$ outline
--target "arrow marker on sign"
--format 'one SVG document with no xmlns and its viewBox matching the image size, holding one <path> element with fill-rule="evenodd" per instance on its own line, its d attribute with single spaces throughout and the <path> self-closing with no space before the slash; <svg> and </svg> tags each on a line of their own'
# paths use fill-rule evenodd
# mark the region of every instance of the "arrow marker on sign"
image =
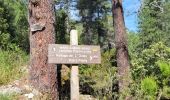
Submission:
<svg viewBox="0 0 170 100">
<path fill-rule="evenodd" d="M 55 50 L 57 49 L 53 48 L 54 51 L 57 51 Z"/>
<path fill-rule="evenodd" d="M 91 57 L 90 55 L 90 62 L 93 58 L 92 55 Z"/>
</svg>

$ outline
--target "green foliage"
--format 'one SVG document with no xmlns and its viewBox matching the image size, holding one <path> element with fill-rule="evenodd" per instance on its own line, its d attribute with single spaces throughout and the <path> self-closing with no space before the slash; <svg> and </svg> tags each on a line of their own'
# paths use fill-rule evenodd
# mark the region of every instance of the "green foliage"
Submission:
<svg viewBox="0 0 170 100">
<path fill-rule="evenodd" d="M 25 0 L 20 0 L 16 1 L 12 1 L 8 2 L 12 4 L 9 5 L 14 9 L 14 16 L 13 20 L 14 18 L 13 24 L 15 25 L 15 29 L 16 33 L 15 32 L 15 37 L 13 37 L 13 43 L 14 43 L 24 50 L 25 51 L 27 51 L 28 53 L 29 49 L 29 36 L 28 25 L 27 14 L 28 16 L 27 9 L 27 1 Z"/>
<path fill-rule="evenodd" d="M 170 99 L 170 86 L 164 86 L 163 89 L 162 94 L 162 98 L 164 99 L 168 99 L 166 100 Z"/>
<path fill-rule="evenodd" d="M 61 10 L 56 11 L 56 41 L 59 45 L 59 43 L 64 44 L 69 43 L 69 42 L 68 39 L 69 41 L 68 36 L 69 34 L 67 32 L 67 25 L 66 20 L 68 16 L 64 10 L 63 9 Z"/>
<path fill-rule="evenodd" d="M 0 94 L 0 100 L 11 100 L 13 98 L 11 96 L 3 95 Z"/>
<path fill-rule="evenodd" d="M 1 33 L 0 36 L 0 42 L 1 48 L 6 49 L 10 41 L 9 42 L 10 38 L 10 35 L 7 33 Z"/>
<path fill-rule="evenodd" d="M 112 67 L 114 66 L 111 64 L 115 63 L 114 59 L 113 58 L 114 53 L 115 55 L 115 50 L 112 49 L 111 51 L 108 51 L 102 54 L 102 61 L 101 65 L 81 65 L 80 68 L 80 84 L 82 89 L 81 91 L 86 93 L 87 92 L 90 94 L 92 94 L 101 99 L 111 99 L 114 95 L 115 97 L 116 93 L 113 93 L 113 83 L 114 85 L 116 81 L 115 76 L 116 78 L 116 67 Z M 87 91 L 87 86 L 89 88 Z"/>
<path fill-rule="evenodd" d="M 159 26 L 160 21 L 159 17 L 161 16 L 159 16 L 160 10 L 156 7 L 151 5 L 151 2 L 152 4 L 154 0 L 144 0 L 143 3 L 143 5 L 142 9 L 140 9 L 139 17 L 140 21 L 139 19 L 140 23 L 139 25 L 140 31 L 140 38 L 142 42 L 141 45 L 143 48 L 147 48 L 148 47 L 152 44 L 157 42 L 160 41 L 160 37 L 159 36 L 161 35 L 160 30 L 160 24 Z M 159 0 L 155 0 L 157 1 Z"/>
<path fill-rule="evenodd" d="M 24 50 L 28 51 L 29 47 L 28 34 L 28 23 L 27 19 L 26 6 L 22 0 L 17 1 L 11 0 L 1 0 L 0 3 L 0 24 L 1 22 L 0 29 L 0 48 L 5 49 L 5 50 L 10 48 L 7 47 L 12 44 L 15 44 L 22 48 Z"/>
<path fill-rule="evenodd" d="M 14 31 L 13 30 L 14 27 L 12 22 L 13 20 L 12 21 L 13 16 L 12 18 L 13 15 L 11 11 L 13 10 L 12 8 L 8 6 L 2 1 L 0 1 L 0 24 L 1 22 L 0 29 L 0 48 L 5 49 L 6 49 L 7 45 L 10 43 L 9 39 L 10 41 L 12 34 L 13 36 L 12 32 L 10 35 L 10 31 Z"/>
<path fill-rule="evenodd" d="M 163 61 L 159 61 L 157 62 L 161 72 L 163 76 L 168 77 L 170 77 L 170 63 L 168 62 Z"/>
<path fill-rule="evenodd" d="M 154 75 L 160 78 L 160 70 L 156 63 L 161 60 L 162 61 L 168 61 L 169 58 L 170 60 L 170 48 L 166 46 L 161 42 L 151 45 L 149 49 L 146 49 L 144 50 L 134 58 L 131 61 L 133 70 L 132 71 L 132 75 L 133 75 L 135 80 L 142 79 L 143 79 L 143 77 L 147 76 Z"/>
<path fill-rule="evenodd" d="M 0 85 L 9 83 L 10 82 L 13 80 L 17 79 L 23 75 L 22 66 L 24 66 L 26 63 L 28 59 L 27 55 L 22 51 L 21 50 L 17 51 L 4 51 L 0 50 L 0 74 L 1 72 L 0 79 Z"/>
<path fill-rule="evenodd" d="M 162 98 L 166 99 L 170 99 L 170 88 L 169 84 L 170 80 L 170 64 L 168 60 L 168 62 L 166 61 L 158 61 L 157 63 L 160 69 L 162 76 L 162 82 L 163 86 L 162 91 Z"/>
<path fill-rule="evenodd" d="M 8 95 L 0 94 L 0 100 L 18 100 L 18 99 L 16 94 L 12 94 Z"/>
<path fill-rule="evenodd" d="M 146 94 L 145 95 L 155 96 L 157 92 L 158 87 L 156 82 L 154 78 L 150 77 L 147 77 L 141 81 L 141 87 L 142 91 Z"/>
<path fill-rule="evenodd" d="M 131 69 L 133 80 L 134 78 L 134 82 L 131 88 L 132 89 L 131 91 L 133 95 L 134 93 L 135 97 L 139 97 L 138 96 L 141 98 L 146 96 L 147 99 L 147 95 L 142 93 L 144 92 L 142 91 L 141 91 L 139 86 L 138 85 L 141 81 L 141 84 L 143 84 L 145 83 L 142 83 L 143 79 L 146 79 L 146 81 L 152 81 L 150 79 L 150 77 L 154 77 L 154 80 L 157 84 L 157 90 L 155 93 L 161 94 L 162 91 L 164 91 L 164 87 L 170 87 L 168 86 L 170 78 L 169 69 L 170 52 L 170 48 L 165 45 L 161 42 L 158 42 L 158 43 L 151 45 L 148 49 L 144 49 L 139 55 L 139 53 L 135 53 L 131 54 L 132 56 L 131 60 L 132 70 Z M 146 86 L 150 87 L 149 83 L 150 85 L 152 83 L 151 88 L 154 83 L 154 82 L 151 83 L 148 82 L 148 85 L 147 86 L 147 82 L 146 82 Z M 149 96 L 148 98 L 152 98 L 153 96 Z M 163 96 L 164 95 L 161 95 L 161 99 Z M 154 95 L 154 96 L 155 99 L 156 95 Z M 149 80 L 148 78 L 149 76 Z M 165 96 L 164 98 L 166 98 Z M 142 94 L 144 95 L 141 95 Z"/>
<path fill-rule="evenodd" d="M 130 56 L 134 56 L 134 53 L 137 53 L 138 48 L 137 48 L 139 41 L 139 34 L 137 33 L 132 32 L 128 32 L 128 48 Z"/>
<path fill-rule="evenodd" d="M 170 19 L 170 11 L 169 7 L 170 5 L 170 1 L 168 0 L 167 0 L 163 3 L 162 7 L 164 11 L 163 12 L 162 14 L 161 12 L 161 18 L 160 16 L 162 26 L 163 36 L 164 36 L 163 39 L 165 43 L 169 48 L 170 46 L 170 34 L 169 36 L 170 28 L 170 23 L 169 25 Z"/>
<path fill-rule="evenodd" d="M 170 40 L 169 31 L 170 33 L 170 27 L 168 23 L 170 21 L 170 17 L 169 15 L 170 11 L 168 7 L 169 7 L 170 3 L 168 0 L 162 1 L 164 0 L 143 0 L 142 6 L 139 12 L 139 18 L 140 40 L 140 48 L 147 48 L 151 45 L 160 41 L 161 41 L 167 45 L 169 46 Z"/>
<path fill-rule="evenodd" d="M 168 88 L 169 90 L 170 74 L 170 68 L 169 64 L 170 58 L 170 50 L 169 46 L 170 42 L 169 31 L 170 33 L 170 27 L 168 23 L 170 20 L 170 15 L 169 17 L 170 12 L 169 8 L 170 2 L 167 0 L 143 0 L 142 6 L 139 12 L 139 30 L 140 28 L 139 35 L 140 39 L 139 39 L 137 47 L 136 46 L 137 52 L 135 53 L 131 53 L 132 61 L 131 59 L 132 67 L 132 74 L 134 81 L 135 79 L 134 86 L 136 86 L 140 92 L 135 92 L 136 96 L 142 93 L 139 89 L 138 85 L 137 85 L 139 82 L 147 77 L 154 77 L 157 83 L 158 89 L 157 87 L 158 98 L 164 99 L 168 99 L 169 97 Z"/>
<path fill-rule="evenodd" d="M 77 4 L 76 7 L 79 11 L 79 16 L 81 17 L 80 21 L 83 25 L 83 29 L 81 33 L 81 40 L 82 44 L 99 44 L 103 50 L 107 48 L 108 48 L 108 42 L 111 42 L 113 35 L 113 28 L 112 26 L 113 24 L 109 22 L 113 22 L 112 19 L 110 11 L 111 7 L 111 2 L 108 0 L 77 0 Z"/>
</svg>

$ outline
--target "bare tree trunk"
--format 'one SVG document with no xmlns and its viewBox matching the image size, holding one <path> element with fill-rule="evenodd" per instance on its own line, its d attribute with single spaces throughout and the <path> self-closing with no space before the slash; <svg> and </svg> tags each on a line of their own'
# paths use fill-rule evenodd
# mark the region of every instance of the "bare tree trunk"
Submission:
<svg viewBox="0 0 170 100">
<path fill-rule="evenodd" d="M 50 100 L 56 100 L 58 99 L 57 84 L 57 69 L 55 65 L 56 64 L 49 64 L 47 54 L 48 56 L 48 44 L 55 43 L 55 30 L 54 26 L 55 20 L 54 8 L 54 4 L 53 0 L 29 0 L 29 15 L 30 35 L 30 67 L 29 71 L 30 77 L 30 82 L 31 86 L 43 93 L 47 94 L 49 95 L 48 100 L 50 97 Z"/>
<path fill-rule="evenodd" d="M 118 71 L 118 80 L 119 92 L 120 94 L 124 93 L 127 88 L 128 90 L 129 80 L 130 82 L 129 77 L 130 79 L 129 74 L 129 60 L 128 53 L 127 40 L 127 36 L 126 34 L 124 20 L 123 13 L 122 0 L 112 0 L 113 2 L 113 10 L 112 8 L 113 14 L 114 27 L 115 33 L 115 38 L 116 52 L 116 56 Z"/>
</svg>

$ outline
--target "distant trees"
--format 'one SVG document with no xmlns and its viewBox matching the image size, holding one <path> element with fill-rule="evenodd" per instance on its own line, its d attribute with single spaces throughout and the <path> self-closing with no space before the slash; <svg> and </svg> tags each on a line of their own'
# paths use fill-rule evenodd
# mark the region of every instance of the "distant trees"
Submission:
<svg viewBox="0 0 170 100">
<path fill-rule="evenodd" d="M 56 14 L 57 12 L 56 16 L 57 28 L 60 29 L 56 31 L 56 35 L 59 36 L 63 37 L 61 38 L 57 38 L 57 41 L 60 41 L 60 43 L 64 43 L 69 42 L 65 40 L 67 39 L 68 41 L 69 34 L 69 30 L 75 27 L 77 27 L 79 31 L 80 35 L 80 44 L 100 44 L 103 50 L 104 49 L 108 49 L 108 44 L 112 44 L 110 47 L 113 47 L 113 38 L 114 36 L 113 35 L 111 11 L 111 1 L 109 0 L 85 0 L 69 0 L 71 1 L 65 0 L 57 0 L 56 3 L 56 9 L 57 7 Z M 69 12 L 76 12 L 74 13 L 79 15 L 73 15 Z"/>
<path fill-rule="evenodd" d="M 170 10 L 168 8 L 170 4 L 170 1 L 166 0 L 143 0 L 141 8 L 139 11 L 139 27 L 140 39 L 142 42 L 140 43 L 143 48 L 148 48 L 151 44 L 156 43 L 160 41 L 164 42 L 165 43 L 170 46 L 170 34 L 169 36 L 170 29 L 170 25 L 168 23 L 170 22 L 170 18 L 169 16 Z"/>
<path fill-rule="evenodd" d="M 12 42 L 11 39 L 14 40 L 16 33 L 15 31 L 13 21 L 14 23 L 14 13 L 12 12 L 13 8 L 7 5 L 7 3 L 3 0 L 1 1 L 0 2 L 0 24 L 1 22 L 0 27 L 0 48 L 3 49 L 7 49 L 9 45 L 8 44 Z"/>
<path fill-rule="evenodd" d="M 29 51 L 29 47 L 28 34 L 27 35 L 28 30 L 27 11 L 26 6 L 26 2 L 22 1 L 6 0 L 1 0 L 0 7 L 1 8 L 0 13 L 1 22 L 0 29 L 0 40 L 1 48 L 6 49 L 14 50 L 16 47 L 20 47 L 23 50 L 28 52 Z"/>
<path fill-rule="evenodd" d="M 10 7 L 11 6 L 12 6 L 14 10 L 13 12 L 15 16 L 14 23 L 15 28 L 16 32 L 16 36 L 14 40 L 20 48 L 28 53 L 29 51 L 29 44 L 28 25 L 29 27 L 28 22 L 28 13 L 27 4 L 28 4 L 27 0 L 8 0 L 11 1 Z"/>
<path fill-rule="evenodd" d="M 103 49 L 104 47 L 104 46 L 108 45 L 108 43 L 112 37 L 110 36 L 113 36 L 113 32 L 110 32 L 109 22 L 110 22 L 109 16 L 111 16 L 111 2 L 108 0 L 77 0 L 77 10 L 78 8 L 80 18 L 81 18 L 80 22 L 82 22 L 83 26 L 82 38 L 82 42 L 85 44 L 100 44 Z"/>
<path fill-rule="evenodd" d="M 70 17 L 70 12 L 71 8 L 73 11 L 73 8 L 76 8 L 71 5 L 71 4 L 75 1 L 71 0 L 58 0 L 55 2 L 56 10 L 55 8 L 56 18 L 56 28 L 55 26 L 56 30 L 56 37 L 60 37 L 61 38 L 56 38 L 56 42 L 58 43 L 62 43 L 64 44 L 69 43 L 69 36 L 70 32 L 69 32 L 71 29 L 71 25 L 72 23 L 70 19 L 71 15 Z"/>
</svg>

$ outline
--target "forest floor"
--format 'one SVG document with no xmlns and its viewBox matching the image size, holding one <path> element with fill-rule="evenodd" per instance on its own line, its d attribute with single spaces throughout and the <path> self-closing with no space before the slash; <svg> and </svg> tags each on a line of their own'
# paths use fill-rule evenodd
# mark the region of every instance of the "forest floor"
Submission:
<svg viewBox="0 0 170 100">
<path fill-rule="evenodd" d="M 0 94 L 3 95 L 7 96 L 12 95 L 15 97 L 12 99 L 17 100 L 29 100 L 28 97 L 28 93 L 29 95 L 32 91 L 33 90 L 29 87 L 28 82 L 28 74 L 27 74 L 28 72 L 26 71 L 24 76 L 22 77 L 18 80 L 16 80 L 12 82 L 7 85 L 0 86 Z M 35 93 L 33 94 L 36 94 L 36 91 L 34 90 Z M 27 68 L 27 66 L 23 66 L 26 68 Z"/>
<path fill-rule="evenodd" d="M 11 96 L 10 97 L 10 99 L 5 99 L 3 100 L 11 100 L 11 99 L 14 100 L 45 100 L 42 94 L 36 90 L 32 88 L 29 86 L 28 77 L 28 71 L 27 69 L 25 74 L 25 75 L 18 80 L 16 80 L 12 82 L 7 85 L 0 86 L 0 95 Z M 80 100 L 98 100 L 96 99 L 90 95 L 84 95 L 80 94 Z M 27 68 L 27 66 L 25 66 L 26 70 Z M 41 97 L 43 99 L 38 99 Z M 0 96 L 0 100 L 1 100 L 1 96 Z M 12 99 L 11 97 L 12 95 Z"/>
</svg>

